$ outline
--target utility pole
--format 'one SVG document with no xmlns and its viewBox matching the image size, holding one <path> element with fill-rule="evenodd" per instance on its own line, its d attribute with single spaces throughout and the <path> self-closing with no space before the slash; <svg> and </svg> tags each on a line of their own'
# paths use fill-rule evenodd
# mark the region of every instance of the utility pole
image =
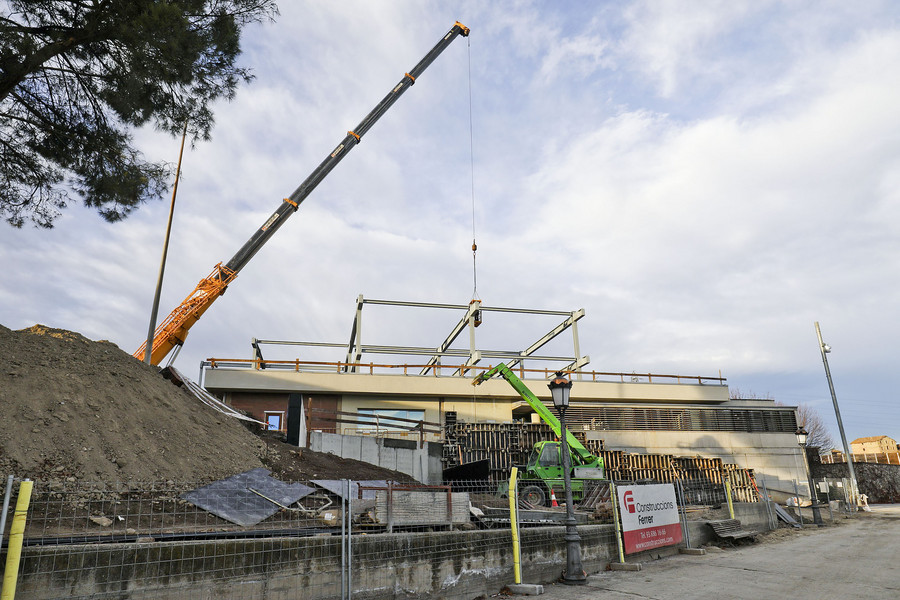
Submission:
<svg viewBox="0 0 900 600">
<path fill-rule="evenodd" d="M 855 509 L 858 496 L 858 486 L 850 450 L 844 430 L 838 403 L 827 358 L 827 354 L 831 352 L 831 347 L 824 343 L 820 328 L 819 323 L 815 321 L 815 326 L 819 345 L 827 379 L 833 403 L 840 435 L 841 437 L 849 473 L 851 488 L 851 503 Z"/>
<path fill-rule="evenodd" d="M 151 314 L 144 358 L 146 364 L 152 364 L 151 359 L 159 306 L 164 276 L 175 205 L 176 198 L 181 169 L 183 153 L 188 125 L 187 119 L 184 124 L 183 133 L 180 149 L 167 224 L 161 260 Z"/>
</svg>

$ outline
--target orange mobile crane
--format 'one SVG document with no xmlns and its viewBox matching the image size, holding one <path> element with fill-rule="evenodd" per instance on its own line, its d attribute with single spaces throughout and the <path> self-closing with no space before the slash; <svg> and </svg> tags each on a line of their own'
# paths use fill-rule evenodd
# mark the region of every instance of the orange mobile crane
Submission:
<svg viewBox="0 0 900 600">
<path fill-rule="evenodd" d="M 218 263 L 210 275 L 201 280 L 193 292 L 155 329 L 152 344 L 150 362 L 157 366 L 174 348 L 182 346 L 190 329 L 217 298 L 222 295 L 241 270 L 260 249 L 315 188 L 361 139 L 375 123 L 417 79 L 457 36 L 468 36 L 469 29 L 457 21 L 450 30 L 425 56 L 381 101 L 340 143 L 278 208 L 226 264 Z M 146 341 L 133 355 L 141 360 L 145 359 L 147 349 Z"/>
</svg>

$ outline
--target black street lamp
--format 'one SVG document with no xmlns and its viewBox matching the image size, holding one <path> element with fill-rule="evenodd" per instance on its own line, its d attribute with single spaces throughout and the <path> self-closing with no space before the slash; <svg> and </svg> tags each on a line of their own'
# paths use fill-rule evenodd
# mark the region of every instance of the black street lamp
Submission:
<svg viewBox="0 0 900 600">
<path fill-rule="evenodd" d="M 824 524 L 818 505 L 818 500 L 815 485 L 812 476 L 808 461 L 808 457 L 806 448 L 808 437 L 808 432 L 800 425 L 796 432 L 797 440 L 802 449 L 804 457 L 804 462 L 808 477 L 808 483 L 810 490 L 812 511 L 813 515 L 813 522 L 818 526 L 823 526 Z"/>
<path fill-rule="evenodd" d="M 587 581 L 587 575 L 583 568 L 581 554 L 580 537 L 577 531 L 572 497 L 571 482 L 571 461 L 565 417 L 565 411 L 569 404 L 569 398 L 572 382 L 565 378 L 561 372 L 557 372 L 555 377 L 548 385 L 553 399 L 553 403 L 560 415 L 562 446 L 563 472 L 564 479 L 566 510 L 566 533 L 565 537 L 567 549 L 566 569 L 563 575 L 563 583 L 570 585 L 584 585 Z"/>
</svg>

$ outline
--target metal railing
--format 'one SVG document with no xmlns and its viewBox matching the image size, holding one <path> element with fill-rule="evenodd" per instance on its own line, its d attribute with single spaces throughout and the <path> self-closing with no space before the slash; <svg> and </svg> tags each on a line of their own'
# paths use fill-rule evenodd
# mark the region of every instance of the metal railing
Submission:
<svg viewBox="0 0 900 600">
<path fill-rule="evenodd" d="M 851 453 L 851 460 L 855 463 L 866 463 L 887 464 L 900 465 L 900 452 L 885 452 L 881 453 Z M 846 463 L 846 456 L 841 452 L 834 452 L 820 457 L 823 464 L 841 464 Z"/>
<path fill-rule="evenodd" d="M 442 363 L 443 364 L 407 363 L 399 364 L 370 362 L 366 363 L 351 363 L 340 361 L 318 361 L 251 359 L 219 358 L 209 358 L 200 365 L 202 369 L 223 369 L 284 370 L 308 373 L 343 373 L 354 367 L 356 374 L 401 374 L 405 376 L 439 377 L 448 373 L 460 372 L 464 376 L 475 376 L 491 368 L 473 365 Z M 701 385 L 705 384 L 726 385 L 726 378 L 720 376 L 678 375 L 670 374 L 609 372 L 580 369 L 563 373 L 579 376 L 581 381 L 589 381 L 625 383 L 665 383 Z M 558 370 L 550 367 L 534 369 L 519 366 L 513 370 L 524 379 L 548 379 L 553 377 Z M 430 374 L 421 376 L 419 372 L 424 369 L 429 369 Z"/>
</svg>

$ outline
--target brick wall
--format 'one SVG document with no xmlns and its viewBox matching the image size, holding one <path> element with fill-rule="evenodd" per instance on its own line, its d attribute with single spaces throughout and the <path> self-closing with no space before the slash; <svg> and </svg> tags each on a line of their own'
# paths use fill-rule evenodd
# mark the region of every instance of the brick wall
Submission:
<svg viewBox="0 0 900 600">
<path fill-rule="evenodd" d="M 286 415 L 288 408 L 288 393 L 262 393 L 230 392 L 226 400 L 227 404 L 238 410 L 246 411 L 253 417 L 261 421 L 264 421 L 265 412 L 276 412 L 283 411 Z"/>
</svg>

